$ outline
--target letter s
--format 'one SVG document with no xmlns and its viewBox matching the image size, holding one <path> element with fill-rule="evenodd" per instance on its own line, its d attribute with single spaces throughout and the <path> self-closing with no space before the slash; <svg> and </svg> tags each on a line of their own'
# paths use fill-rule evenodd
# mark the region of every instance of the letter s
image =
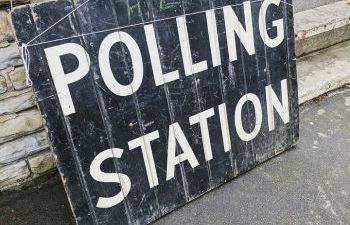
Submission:
<svg viewBox="0 0 350 225">
<path fill-rule="evenodd" d="M 120 173 L 105 173 L 101 171 L 101 165 L 106 159 L 113 158 L 121 158 L 123 153 L 123 149 L 115 148 L 111 148 L 113 149 L 108 149 L 98 154 L 92 162 L 90 166 L 90 173 L 93 178 L 97 181 L 107 183 L 107 182 L 114 183 L 119 183 L 122 190 L 116 195 L 112 197 L 99 197 L 96 207 L 101 208 L 109 208 L 114 206 L 118 204 L 124 200 L 125 196 L 127 196 L 130 190 L 131 186 L 131 182 L 128 176 L 124 174 Z"/>
</svg>

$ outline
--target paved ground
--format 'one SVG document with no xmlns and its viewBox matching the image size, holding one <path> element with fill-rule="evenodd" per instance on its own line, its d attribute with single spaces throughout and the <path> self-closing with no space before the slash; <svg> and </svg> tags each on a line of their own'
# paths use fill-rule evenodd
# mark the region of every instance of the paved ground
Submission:
<svg viewBox="0 0 350 225">
<path fill-rule="evenodd" d="M 255 224 L 326 224 L 350 224 L 350 88 L 331 93 L 327 96 L 319 98 L 318 101 L 303 106 L 300 113 L 301 119 L 301 136 L 299 144 L 294 148 L 263 164 L 246 174 L 198 199 L 163 218 L 155 222 L 154 225 L 165 225 L 184 224 L 199 225 L 216 224 L 220 225 Z M 72 218 L 66 198 L 60 182 L 57 175 L 47 180 L 40 188 L 36 185 L 21 192 L 10 194 L 6 193 L 0 194 L 0 225 L 65 225 L 73 224 Z"/>
</svg>

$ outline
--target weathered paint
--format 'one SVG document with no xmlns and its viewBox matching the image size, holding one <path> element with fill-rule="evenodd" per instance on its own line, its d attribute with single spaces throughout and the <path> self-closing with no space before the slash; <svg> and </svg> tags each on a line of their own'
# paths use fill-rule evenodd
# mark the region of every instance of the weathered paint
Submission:
<svg viewBox="0 0 350 225">
<path fill-rule="evenodd" d="M 298 138 L 298 111 L 294 45 L 292 1 L 240 1 L 182 0 L 112 1 L 92 0 L 86 2 L 78 0 L 50 2 L 18 8 L 12 12 L 11 17 L 19 45 L 27 43 L 30 56 L 29 71 L 42 113 L 47 123 L 52 147 L 78 224 L 146 224 L 175 209 L 243 173 L 295 144 Z M 125 44 L 113 44 L 108 54 L 104 56 L 110 38 L 119 39 Z M 55 63 L 55 50 L 69 52 L 58 59 L 59 63 Z M 81 72 L 70 80 L 64 75 L 75 71 Z M 260 14 L 261 9 L 269 3 L 266 18 Z M 76 7 L 85 4 L 64 19 L 61 19 Z M 77 58 L 79 51 L 83 51 L 86 57 Z M 280 41 L 268 41 L 275 37 L 283 37 Z M 114 75 L 107 77 L 110 70 Z M 111 174 L 104 176 L 101 171 Z M 122 88 L 131 83 L 135 85 Z"/>
</svg>

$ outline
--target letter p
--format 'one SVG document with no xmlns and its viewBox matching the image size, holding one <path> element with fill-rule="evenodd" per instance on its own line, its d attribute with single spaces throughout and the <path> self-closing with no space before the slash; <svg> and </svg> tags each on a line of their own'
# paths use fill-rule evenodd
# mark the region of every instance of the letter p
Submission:
<svg viewBox="0 0 350 225">
<path fill-rule="evenodd" d="M 44 49 L 47 59 L 48 63 L 54 83 L 63 113 L 66 116 L 75 113 L 75 109 L 68 85 L 77 81 L 83 78 L 89 71 L 90 60 L 88 55 L 84 48 L 80 45 L 75 43 L 68 43 Z M 65 74 L 61 60 L 61 56 L 65 55 L 70 54 L 75 56 L 78 61 L 78 66 L 76 70 L 72 72 Z"/>
</svg>

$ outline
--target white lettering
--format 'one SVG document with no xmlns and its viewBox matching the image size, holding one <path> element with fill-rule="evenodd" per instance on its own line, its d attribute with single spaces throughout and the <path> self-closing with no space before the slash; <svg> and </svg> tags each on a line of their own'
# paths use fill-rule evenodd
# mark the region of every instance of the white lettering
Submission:
<svg viewBox="0 0 350 225">
<path fill-rule="evenodd" d="M 215 14 L 215 10 L 208 10 L 207 12 L 206 10 L 206 15 L 208 30 L 209 39 L 210 43 L 210 47 L 212 59 L 213 67 L 215 67 L 221 65 L 221 58 L 219 42 L 218 35 L 216 20 Z"/>
<path fill-rule="evenodd" d="M 222 134 L 224 147 L 224 151 L 227 152 L 231 150 L 231 141 L 229 128 L 227 112 L 226 105 L 224 102 L 223 104 L 219 105 L 219 112 L 220 122 Z"/>
<path fill-rule="evenodd" d="M 185 161 L 188 160 L 192 168 L 198 167 L 199 163 L 193 152 L 193 151 L 186 138 L 179 124 L 178 123 L 174 123 L 169 126 L 168 148 L 167 167 L 167 172 L 166 179 L 167 181 L 173 178 L 174 178 L 175 166 L 180 163 Z M 178 141 L 179 145 L 183 151 L 183 153 L 177 156 L 176 155 L 176 144 Z"/>
<path fill-rule="evenodd" d="M 248 93 L 241 98 L 237 104 L 235 114 L 235 121 L 237 133 L 241 140 L 248 142 L 249 141 L 253 140 L 258 134 L 261 128 L 262 122 L 262 111 L 261 104 L 259 99 L 255 94 L 249 93 Z M 253 130 L 251 133 L 247 133 L 244 129 L 242 123 L 242 110 L 243 106 L 247 101 L 251 101 L 253 104 L 255 111 L 255 125 Z"/>
<path fill-rule="evenodd" d="M 211 144 L 208 126 L 208 122 L 207 119 L 215 115 L 214 110 L 213 108 L 207 110 L 190 117 L 189 119 L 190 123 L 190 125 L 193 125 L 198 123 L 200 124 L 202 143 L 203 141 L 203 145 L 205 157 L 206 162 L 207 161 L 209 161 L 213 159 Z"/>
<path fill-rule="evenodd" d="M 155 140 L 159 138 L 159 134 L 158 130 L 128 142 L 129 149 L 131 150 L 136 148 L 141 147 L 145 168 L 146 166 L 146 172 L 148 179 L 150 187 L 151 189 L 159 184 L 153 154 L 152 152 L 151 141 Z"/>
<path fill-rule="evenodd" d="M 128 34 L 121 31 L 112 33 L 106 36 L 102 42 L 99 51 L 99 65 L 102 77 L 107 87 L 115 94 L 121 96 L 126 96 L 130 95 L 138 90 L 142 82 L 143 78 L 143 63 L 141 53 L 139 48 L 135 40 Z M 133 81 L 128 85 L 123 85 L 118 82 L 115 78 L 112 71 L 109 58 L 110 54 L 110 50 L 112 46 L 119 42 L 123 42 L 127 47 L 129 51 L 131 57 L 133 69 Z"/>
<path fill-rule="evenodd" d="M 169 82 L 179 79 L 179 74 L 178 70 L 173 71 L 165 74 L 163 74 L 162 68 L 160 60 L 159 53 L 157 46 L 153 24 L 149 24 L 144 27 L 145 31 L 146 39 L 149 51 L 153 72 L 154 77 L 156 86 L 162 85 Z"/>
<path fill-rule="evenodd" d="M 283 19 L 276 20 L 272 22 L 272 26 L 277 27 L 277 36 L 274 38 L 270 38 L 267 31 L 266 20 L 266 14 L 268 7 L 272 4 L 279 6 L 281 1 L 282 0 L 264 0 L 262 3 L 260 10 L 259 17 L 259 26 L 260 34 L 263 40 L 268 47 L 272 48 L 276 47 L 280 44 L 281 44 L 284 38 L 284 34 Z"/>
<path fill-rule="evenodd" d="M 249 55 L 255 54 L 255 50 L 254 37 L 252 21 L 251 6 L 250 1 L 244 1 L 244 7 L 245 21 L 246 31 L 243 27 L 233 9 L 231 6 L 226 6 L 223 8 L 224 12 L 225 23 L 226 31 L 229 56 L 231 62 L 237 60 L 237 52 L 235 34 L 237 34 L 243 45 L 247 51 Z"/>
<path fill-rule="evenodd" d="M 177 24 L 181 50 L 183 61 L 185 73 L 186 76 L 188 76 L 204 71 L 208 69 L 207 62 L 206 60 L 193 64 L 192 56 L 190 46 L 187 27 L 186 20 L 185 16 L 181 16 L 176 18 Z"/>
<path fill-rule="evenodd" d="M 131 182 L 128 176 L 124 174 L 120 173 L 105 173 L 101 171 L 101 165 L 106 159 L 113 158 L 121 158 L 123 151 L 122 149 L 112 148 L 113 149 L 108 149 L 100 153 L 95 157 L 90 166 L 90 173 L 93 179 L 100 182 L 109 183 L 119 183 L 121 186 L 122 191 L 121 191 L 116 195 L 112 197 L 99 197 L 96 207 L 99 208 L 110 208 L 118 204 L 124 200 L 125 196 L 127 196 L 130 190 L 131 186 Z"/>
<path fill-rule="evenodd" d="M 268 117 L 268 121 L 269 131 L 271 131 L 275 129 L 274 109 L 277 109 L 276 110 L 282 119 L 285 124 L 289 123 L 290 120 L 289 115 L 288 91 L 287 80 L 285 79 L 281 81 L 282 105 L 278 98 L 271 85 L 265 86 L 266 94 L 267 111 Z"/>
<path fill-rule="evenodd" d="M 52 77 L 57 93 L 60 104 L 64 115 L 68 115 L 76 113 L 68 85 L 77 81 L 83 78 L 89 71 L 90 60 L 88 55 L 84 48 L 80 45 L 75 43 L 68 43 L 44 49 L 46 55 L 48 64 L 51 72 Z M 75 56 L 78 61 L 78 66 L 76 70 L 67 74 L 65 74 L 60 56 L 71 54 Z"/>
</svg>

